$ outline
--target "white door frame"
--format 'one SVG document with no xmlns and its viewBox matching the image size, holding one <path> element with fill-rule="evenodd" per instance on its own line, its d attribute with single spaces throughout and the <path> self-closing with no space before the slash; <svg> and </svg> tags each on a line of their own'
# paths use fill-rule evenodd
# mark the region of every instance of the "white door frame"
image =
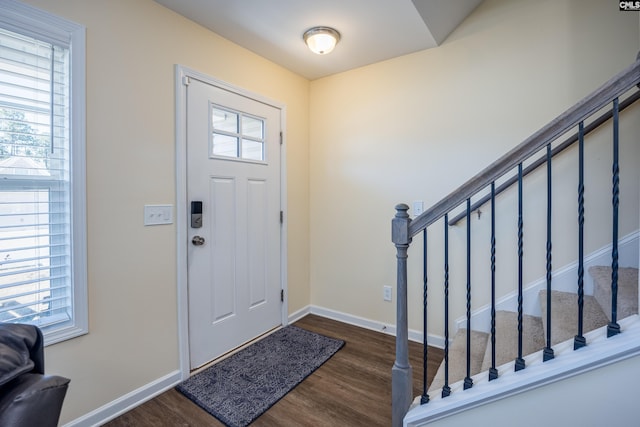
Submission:
<svg viewBox="0 0 640 427">
<path fill-rule="evenodd" d="M 190 377 L 190 366 L 188 316 L 188 267 L 187 263 L 188 243 L 187 184 L 187 160 L 186 151 L 187 147 L 186 126 L 186 86 L 182 83 L 188 78 L 195 79 L 230 91 L 280 109 L 281 115 L 282 142 L 280 151 L 281 157 L 280 169 L 281 201 L 280 210 L 286 213 L 287 200 L 286 175 L 286 106 L 280 103 L 217 79 L 181 65 L 175 65 L 176 131 L 176 198 L 177 270 L 177 298 L 179 361 L 182 381 Z M 284 291 L 284 301 L 282 305 L 282 326 L 288 324 L 287 247 L 287 215 L 284 215 L 283 223 L 281 229 L 281 287 Z"/>
</svg>

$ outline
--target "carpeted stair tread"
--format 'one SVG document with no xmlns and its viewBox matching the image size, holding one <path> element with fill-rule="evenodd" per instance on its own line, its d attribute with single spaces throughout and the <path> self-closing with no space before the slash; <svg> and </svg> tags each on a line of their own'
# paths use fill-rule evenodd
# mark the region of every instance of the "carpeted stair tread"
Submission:
<svg viewBox="0 0 640 427">
<path fill-rule="evenodd" d="M 551 346 L 556 344 L 573 338 L 577 335 L 578 325 L 578 294 L 552 290 L 551 333 Z M 603 326 L 607 325 L 609 321 L 606 315 L 594 297 L 589 295 L 584 295 L 584 304 L 583 334 Z M 539 293 L 539 298 L 542 311 L 542 322 L 546 337 L 547 326 L 546 321 L 547 305 L 546 296 L 548 291 L 544 290 Z"/>
<path fill-rule="evenodd" d="M 516 359 L 518 355 L 518 316 L 516 312 L 506 311 L 496 311 L 496 367 Z M 540 350 L 544 347 L 544 333 L 541 317 L 523 314 L 523 356 L 533 353 Z M 490 336 L 489 336 L 483 361 L 481 372 L 491 368 L 491 359 L 492 353 Z"/>
<path fill-rule="evenodd" d="M 620 320 L 631 315 L 638 313 L 638 269 L 634 268 L 618 268 L 618 289 L 617 312 L 617 320 Z M 607 316 L 608 320 L 611 320 L 611 280 L 612 267 L 604 266 L 594 266 L 589 268 L 589 274 L 594 278 L 594 296 Z"/>
<path fill-rule="evenodd" d="M 450 385 L 466 378 L 466 329 L 459 329 L 449 347 L 449 383 Z M 489 335 L 483 332 L 471 330 L 471 376 L 480 372 L 483 356 L 486 348 L 487 340 Z M 444 360 L 440 366 L 429 388 L 430 392 L 434 392 L 442 388 L 444 384 Z"/>
</svg>

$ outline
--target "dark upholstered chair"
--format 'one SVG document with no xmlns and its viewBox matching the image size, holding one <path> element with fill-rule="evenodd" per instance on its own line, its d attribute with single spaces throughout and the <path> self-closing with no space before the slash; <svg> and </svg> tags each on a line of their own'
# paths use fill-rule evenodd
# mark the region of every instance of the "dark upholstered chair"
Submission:
<svg viewBox="0 0 640 427">
<path fill-rule="evenodd" d="M 70 380 L 59 376 L 44 375 L 44 361 L 43 338 L 40 328 L 30 325 L 0 323 L 0 426 L 7 427 L 53 427 L 57 426 L 63 402 Z"/>
</svg>

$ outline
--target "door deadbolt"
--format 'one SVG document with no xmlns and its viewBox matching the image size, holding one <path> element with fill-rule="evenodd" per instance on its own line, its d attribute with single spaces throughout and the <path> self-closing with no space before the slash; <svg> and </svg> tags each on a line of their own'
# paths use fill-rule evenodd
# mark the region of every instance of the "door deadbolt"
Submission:
<svg viewBox="0 0 640 427">
<path fill-rule="evenodd" d="M 202 201 L 191 201 L 191 228 L 202 228 L 202 213 L 203 205 Z"/>
<path fill-rule="evenodd" d="M 205 240 L 203 237 L 199 236 L 194 236 L 192 239 L 192 244 L 196 246 L 200 246 L 204 245 L 205 241 Z"/>
</svg>

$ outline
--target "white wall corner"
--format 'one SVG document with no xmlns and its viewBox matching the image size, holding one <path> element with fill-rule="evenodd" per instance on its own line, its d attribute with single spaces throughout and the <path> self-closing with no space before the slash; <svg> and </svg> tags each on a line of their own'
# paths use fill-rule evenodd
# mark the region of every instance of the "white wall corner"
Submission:
<svg viewBox="0 0 640 427">
<path fill-rule="evenodd" d="M 310 313 L 323 317 L 378 332 L 393 336 L 396 336 L 396 328 L 395 324 L 390 324 L 353 315 L 322 307 L 310 305 Z M 439 348 L 444 348 L 444 338 L 437 335 L 428 334 L 427 339 L 428 345 Z M 421 343 L 423 342 L 423 335 L 422 331 L 413 330 L 409 330 L 408 337 L 410 341 Z"/>
<path fill-rule="evenodd" d="M 294 323 L 307 315 L 311 313 L 311 307 L 312 306 L 308 305 L 298 310 L 293 313 L 289 314 L 288 319 L 288 324 Z"/>
</svg>

